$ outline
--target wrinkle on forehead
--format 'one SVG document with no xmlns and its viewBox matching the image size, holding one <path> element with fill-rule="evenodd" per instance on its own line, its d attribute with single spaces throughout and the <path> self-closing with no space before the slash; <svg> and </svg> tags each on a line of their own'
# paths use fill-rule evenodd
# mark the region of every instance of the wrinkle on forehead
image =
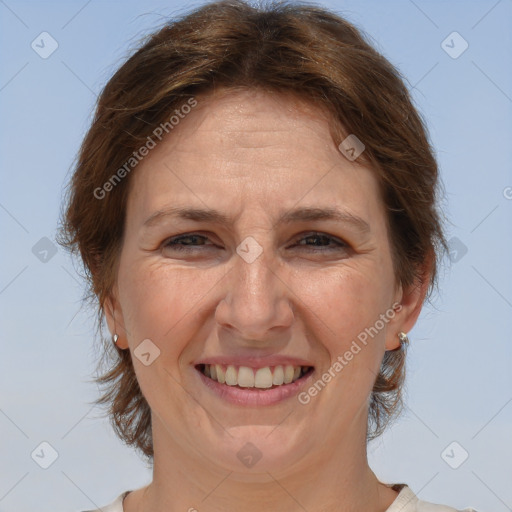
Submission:
<svg viewBox="0 0 512 512">
<path fill-rule="evenodd" d="M 317 105 L 312 103 L 292 92 L 271 92 L 258 89 L 245 89 L 233 91 L 225 88 L 214 92 L 196 97 L 198 104 L 194 110 L 195 122 L 192 131 L 201 133 L 217 135 L 222 133 L 247 147 L 257 147 L 261 140 L 255 143 L 250 139 L 257 136 L 266 137 L 275 137 L 281 134 L 287 134 L 290 130 L 299 131 L 311 137 L 319 137 L 318 133 L 325 133 L 325 122 L 332 122 L 332 117 L 326 110 Z M 181 123 L 182 133 L 175 132 L 178 139 L 184 137 L 187 126 L 186 119 Z M 308 118 L 308 125 L 303 122 L 304 116 Z M 273 117 L 267 116 L 270 111 Z"/>
<path fill-rule="evenodd" d="M 313 164 L 327 157 L 329 167 L 344 160 L 333 141 L 328 128 L 329 118 L 325 113 L 291 94 L 273 94 L 258 90 L 244 90 L 229 94 L 224 91 L 220 94 L 197 97 L 198 104 L 193 111 L 193 117 L 186 116 L 175 129 L 165 138 L 149 157 L 165 154 L 171 166 L 173 161 L 183 158 L 205 158 L 210 162 L 214 160 L 222 166 L 245 165 L 249 162 L 254 166 L 268 167 L 270 169 L 291 168 L 297 165 L 289 158 L 292 149 L 297 160 Z M 299 138 L 311 142 L 308 144 L 292 144 Z M 322 152 L 321 158 L 314 158 L 311 149 L 313 145 L 315 154 Z"/>
</svg>

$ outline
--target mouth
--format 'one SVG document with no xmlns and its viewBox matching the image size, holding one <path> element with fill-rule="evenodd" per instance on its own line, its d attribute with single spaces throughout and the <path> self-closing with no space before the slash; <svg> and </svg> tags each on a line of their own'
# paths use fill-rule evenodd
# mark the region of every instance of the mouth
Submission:
<svg viewBox="0 0 512 512">
<path fill-rule="evenodd" d="M 199 364 L 195 366 L 196 370 L 208 379 L 222 385 L 247 390 L 269 390 L 286 387 L 308 377 L 314 371 L 314 367 L 310 366 L 283 365 L 269 366 L 257 368 L 245 366 L 214 364 Z"/>
</svg>

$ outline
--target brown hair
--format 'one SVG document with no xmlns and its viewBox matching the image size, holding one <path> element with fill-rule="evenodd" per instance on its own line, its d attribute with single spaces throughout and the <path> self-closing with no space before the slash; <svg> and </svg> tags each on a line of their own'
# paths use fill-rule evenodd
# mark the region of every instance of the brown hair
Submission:
<svg viewBox="0 0 512 512">
<path fill-rule="evenodd" d="M 405 286 L 424 281 L 429 275 L 428 298 L 436 283 L 438 263 L 446 244 L 437 208 L 438 170 L 425 125 L 413 104 L 400 73 L 372 47 L 366 36 L 343 18 L 322 8 L 304 3 L 270 3 L 256 8 L 237 0 L 228 0 L 207 4 L 165 25 L 147 38 L 110 79 L 99 96 L 93 122 L 83 141 L 71 180 L 58 243 L 80 254 L 92 297 L 98 307 L 99 331 L 103 320 L 102 309 L 113 288 L 122 241 L 130 175 L 127 171 L 99 200 L 98 192 L 153 134 L 156 127 L 167 122 L 174 111 L 200 94 L 207 94 L 219 88 L 258 88 L 297 95 L 332 114 L 332 137 L 337 146 L 347 134 L 356 134 L 366 148 L 360 158 L 373 168 L 379 181 L 387 214 L 396 280 Z M 95 379 L 107 388 L 96 403 L 109 405 L 108 413 L 116 434 L 128 445 L 135 445 L 149 460 L 153 457 L 151 411 L 138 385 L 129 350 L 120 350 L 109 340 L 104 340 L 103 355 L 109 363 L 109 370 Z M 402 408 L 401 392 L 405 373 L 405 350 L 386 351 L 370 397 L 367 440 L 377 437 Z"/>
</svg>

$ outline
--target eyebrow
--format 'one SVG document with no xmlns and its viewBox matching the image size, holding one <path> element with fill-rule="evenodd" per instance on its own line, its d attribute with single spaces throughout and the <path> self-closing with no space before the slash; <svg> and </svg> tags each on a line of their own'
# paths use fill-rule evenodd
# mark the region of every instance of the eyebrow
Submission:
<svg viewBox="0 0 512 512">
<path fill-rule="evenodd" d="M 370 225 L 360 217 L 349 212 L 330 207 L 325 208 L 315 207 L 303 207 L 281 213 L 277 220 L 277 224 L 290 224 L 294 222 L 333 220 L 339 222 L 350 224 L 363 233 L 370 233 Z M 144 222 L 143 227 L 149 227 L 154 225 L 166 218 L 171 217 L 201 222 L 207 222 L 217 224 L 223 226 L 229 226 L 233 223 L 230 218 L 221 212 L 213 209 L 206 209 L 186 207 L 169 207 L 164 209 L 156 211 Z"/>
</svg>

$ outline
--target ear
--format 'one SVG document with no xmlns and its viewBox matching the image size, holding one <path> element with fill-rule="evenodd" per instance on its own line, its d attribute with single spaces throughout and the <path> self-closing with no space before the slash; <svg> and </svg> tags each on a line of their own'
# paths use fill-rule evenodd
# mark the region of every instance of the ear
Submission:
<svg viewBox="0 0 512 512">
<path fill-rule="evenodd" d="M 114 289 L 111 294 L 107 298 L 103 306 L 103 310 L 107 323 L 111 335 L 118 334 L 118 339 L 116 346 L 121 349 L 125 349 L 129 348 L 126 332 L 124 320 L 121 307 L 117 298 L 117 289 Z"/>
<path fill-rule="evenodd" d="M 423 305 L 429 286 L 431 277 L 433 257 L 435 257 L 431 251 L 424 265 L 419 278 L 412 284 L 404 288 L 401 284 L 395 296 L 395 302 L 400 305 L 395 309 L 396 313 L 393 321 L 389 323 L 386 339 L 386 350 L 392 350 L 396 349 L 401 345 L 397 334 L 400 332 L 408 333 L 414 326 L 422 309 Z"/>
</svg>

